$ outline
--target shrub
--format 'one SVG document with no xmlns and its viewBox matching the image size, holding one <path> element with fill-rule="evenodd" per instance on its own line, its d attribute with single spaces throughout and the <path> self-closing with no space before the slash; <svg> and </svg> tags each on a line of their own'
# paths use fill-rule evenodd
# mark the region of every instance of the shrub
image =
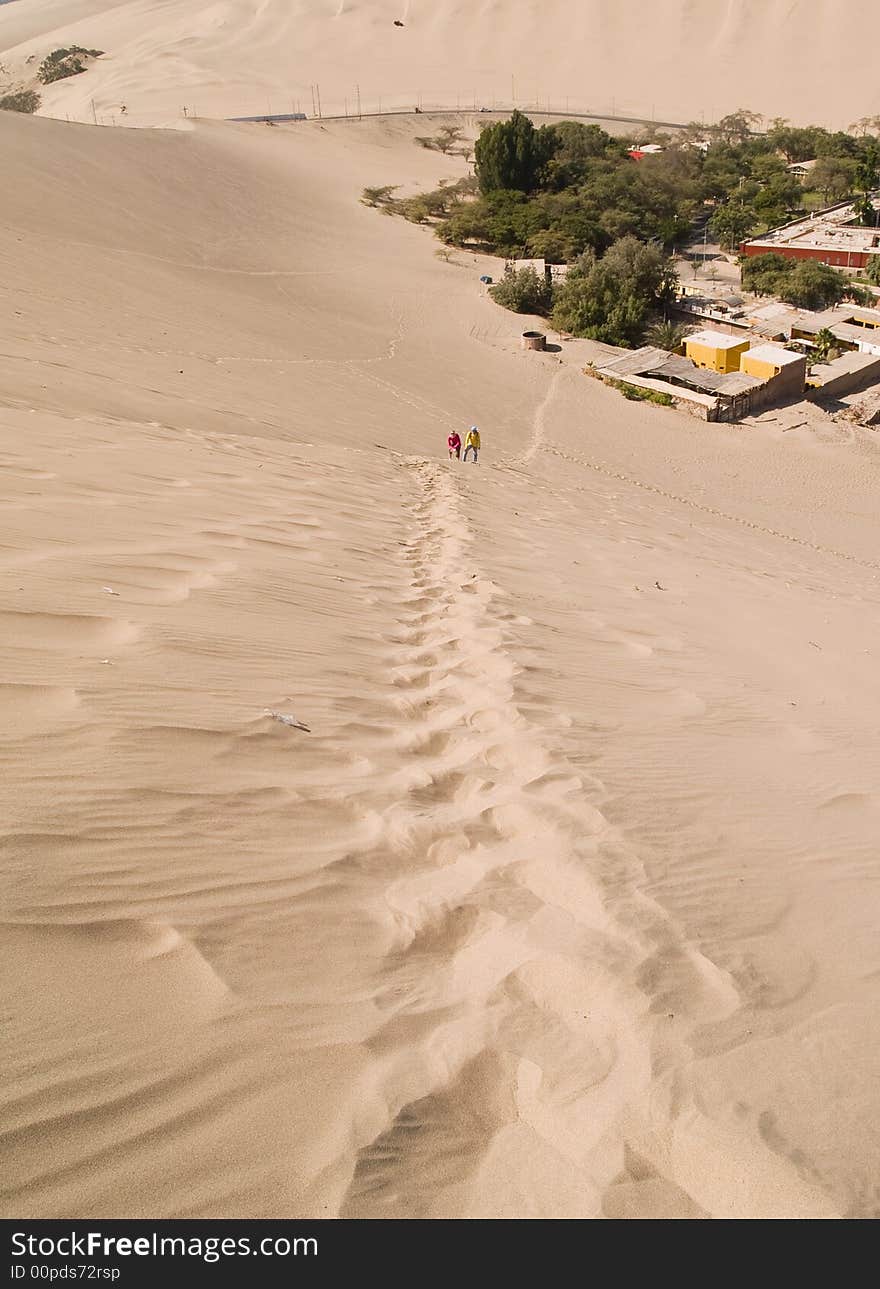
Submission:
<svg viewBox="0 0 880 1289">
<path fill-rule="evenodd" d="M 553 325 L 558 330 L 616 345 L 631 346 L 640 341 L 649 312 L 669 296 L 675 281 L 669 263 L 658 248 L 647 245 L 630 236 L 617 240 L 600 260 L 591 252 L 585 253 L 574 265 L 557 292 L 553 313 Z"/>
<path fill-rule="evenodd" d="M 874 293 L 868 288 L 851 281 L 846 290 L 844 298 L 851 302 L 863 307 L 871 307 L 874 303 Z"/>
<path fill-rule="evenodd" d="M 23 90 L 0 98 L 0 110 L 31 114 L 37 111 L 41 103 L 40 95 L 32 90 Z"/>
<path fill-rule="evenodd" d="M 779 293 L 781 299 L 799 308 L 811 310 L 821 309 L 837 303 L 844 297 L 850 286 L 849 280 L 844 273 L 818 261 L 807 260 L 796 262 L 787 279 L 783 281 Z"/>
<path fill-rule="evenodd" d="M 362 203 L 369 206 L 374 207 L 388 203 L 393 193 L 399 185 L 387 185 L 380 187 L 365 187 L 362 192 L 361 199 Z"/>
<path fill-rule="evenodd" d="M 461 143 L 464 137 L 461 129 L 456 126 L 445 125 L 441 127 L 437 136 L 419 136 L 415 137 L 415 143 L 429 150 L 433 150 L 448 154 L 454 151 L 457 144 Z"/>
<path fill-rule="evenodd" d="M 684 324 L 666 320 L 656 322 L 649 330 L 645 337 L 648 343 L 664 350 L 674 351 L 680 348 L 690 328 Z"/>
<path fill-rule="evenodd" d="M 741 265 L 741 281 L 744 289 L 759 295 L 772 295 L 777 293 L 781 285 L 790 274 L 793 267 L 793 262 L 780 254 L 771 252 L 761 255 L 744 258 Z"/>
<path fill-rule="evenodd" d="M 624 381 L 600 374 L 593 365 L 584 368 L 585 374 L 596 377 L 610 387 L 615 389 L 630 401 L 636 401 L 647 402 L 662 406 L 675 406 L 675 399 L 664 391 L 650 389 L 630 384 Z"/>
<path fill-rule="evenodd" d="M 490 288 L 489 293 L 497 303 L 515 312 L 530 314 L 546 314 L 553 305 L 553 288 L 551 282 L 537 273 L 533 267 L 529 266 L 519 270 L 508 269 L 500 282 Z"/>
<path fill-rule="evenodd" d="M 99 57 L 104 51 L 86 49 L 76 45 L 54 50 L 41 63 L 38 72 L 38 78 L 44 85 L 87 71 L 82 59 Z"/>
<path fill-rule="evenodd" d="M 742 281 L 744 288 L 761 295 L 777 295 L 786 302 L 803 309 L 816 310 L 837 303 L 853 289 L 845 274 L 819 261 L 795 261 L 774 253 L 762 255 L 745 259 L 742 265 Z"/>
<path fill-rule="evenodd" d="M 757 222 L 755 211 L 748 207 L 742 207 L 728 203 L 717 208 L 709 220 L 710 228 L 724 250 L 734 250 L 753 230 Z"/>
</svg>

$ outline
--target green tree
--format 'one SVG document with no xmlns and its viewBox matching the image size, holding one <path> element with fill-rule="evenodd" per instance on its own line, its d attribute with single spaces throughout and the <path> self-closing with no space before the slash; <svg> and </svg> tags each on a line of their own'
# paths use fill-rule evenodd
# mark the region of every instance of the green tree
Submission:
<svg viewBox="0 0 880 1289">
<path fill-rule="evenodd" d="M 746 257 L 742 260 L 741 269 L 742 286 L 746 290 L 758 295 L 777 295 L 787 281 L 794 269 L 794 262 L 780 254 L 771 252 L 762 255 Z"/>
<path fill-rule="evenodd" d="M 825 156 L 819 158 L 809 177 L 809 184 L 823 194 L 826 200 L 839 201 L 844 199 L 852 192 L 855 182 L 856 163 L 850 159 L 832 156 Z"/>
<path fill-rule="evenodd" d="M 865 272 L 869 281 L 875 285 L 880 286 L 880 252 L 869 257 L 868 263 Z"/>
<path fill-rule="evenodd" d="M 457 126 L 443 125 L 436 136 L 417 136 L 414 141 L 419 145 L 429 150 L 439 151 L 446 154 L 456 150 L 456 146 L 463 141 L 463 131 Z"/>
<path fill-rule="evenodd" d="M 516 109 L 509 120 L 492 124 L 483 130 L 475 144 L 475 166 L 481 192 L 485 194 L 498 190 L 514 190 L 529 193 L 539 186 L 544 170 L 553 153 L 554 137 L 549 127 L 544 126 L 536 130 L 531 120 Z"/>
<path fill-rule="evenodd" d="M 365 187 L 362 191 L 361 199 L 362 204 L 373 207 L 380 205 L 387 204 L 399 185 L 386 185 L 379 187 Z"/>
<path fill-rule="evenodd" d="M 797 261 L 791 272 L 781 286 L 779 293 L 782 300 L 799 308 L 810 310 L 818 310 L 839 302 L 846 293 L 849 281 L 845 274 L 816 260 Z"/>
<path fill-rule="evenodd" d="M 9 111 L 27 114 L 34 114 L 40 106 L 41 100 L 40 95 L 32 90 L 25 90 L 0 97 L 0 111 Z"/>
<path fill-rule="evenodd" d="M 722 118 L 717 127 L 721 139 L 727 143 L 740 143 L 745 142 L 760 124 L 762 119 L 760 115 L 741 108 L 736 111 Z"/>
<path fill-rule="evenodd" d="M 686 325 L 669 320 L 662 320 L 652 325 L 646 333 L 645 338 L 648 343 L 664 350 L 675 351 L 680 348 L 689 330 Z"/>
<path fill-rule="evenodd" d="M 530 266 L 519 270 L 508 269 L 501 281 L 489 288 L 489 293 L 498 304 L 519 313 L 545 315 L 553 305 L 553 290 L 550 281 Z"/>
<path fill-rule="evenodd" d="M 781 152 L 789 163 L 814 159 L 819 155 L 823 137 L 827 132 L 816 127 L 794 127 L 786 120 L 778 118 L 772 122 L 766 137 L 767 143 L 771 149 Z"/>
<path fill-rule="evenodd" d="M 880 182 L 880 146 L 875 139 L 867 139 L 863 146 L 860 160 L 857 165 L 855 175 L 855 181 L 860 190 L 866 194 L 876 188 Z"/>
<path fill-rule="evenodd" d="M 760 188 L 754 198 L 753 205 L 756 214 L 767 225 L 772 226 L 783 222 L 791 212 L 798 209 L 802 202 L 802 188 L 796 177 L 787 172 L 774 176 Z"/>
<path fill-rule="evenodd" d="M 860 193 L 853 203 L 853 210 L 858 222 L 865 226 L 873 226 L 875 222 L 875 212 L 872 200 L 868 193 Z"/>
<path fill-rule="evenodd" d="M 591 164 L 599 159 L 612 158 L 621 159 L 626 155 L 623 144 L 596 125 L 570 121 L 563 121 L 547 127 L 551 156 L 546 168 L 546 185 L 556 191 L 571 187 L 583 181 L 590 174 Z"/>
<path fill-rule="evenodd" d="M 728 203 L 717 208 L 709 222 L 712 232 L 718 239 L 723 250 L 735 250 L 753 229 L 757 222 L 754 210 L 748 207 Z"/>
<path fill-rule="evenodd" d="M 830 358 L 840 356 L 837 341 L 830 329 L 822 327 L 816 335 L 813 355 L 816 362 L 826 362 Z"/>
<path fill-rule="evenodd" d="M 657 247 L 646 245 L 629 235 L 614 243 L 600 260 L 590 251 L 578 260 L 557 290 L 552 316 L 553 325 L 559 330 L 619 345 L 630 346 L 639 342 L 650 310 L 674 289 L 675 278 L 668 261 Z"/>
<path fill-rule="evenodd" d="M 74 45 L 69 47 L 53 50 L 41 63 L 37 74 L 40 81 L 45 84 L 83 73 L 88 69 L 82 60 L 100 57 L 103 51 L 95 49 L 88 49 Z"/>
</svg>

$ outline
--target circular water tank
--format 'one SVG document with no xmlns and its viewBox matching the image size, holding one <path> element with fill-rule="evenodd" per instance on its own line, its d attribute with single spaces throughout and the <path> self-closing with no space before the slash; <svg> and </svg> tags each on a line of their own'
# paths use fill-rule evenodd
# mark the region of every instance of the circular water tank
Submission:
<svg viewBox="0 0 880 1289">
<path fill-rule="evenodd" d="M 546 344 L 546 334 L 535 331 L 524 331 L 521 337 L 521 344 L 524 349 L 541 351 L 545 350 Z"/>
</svg>

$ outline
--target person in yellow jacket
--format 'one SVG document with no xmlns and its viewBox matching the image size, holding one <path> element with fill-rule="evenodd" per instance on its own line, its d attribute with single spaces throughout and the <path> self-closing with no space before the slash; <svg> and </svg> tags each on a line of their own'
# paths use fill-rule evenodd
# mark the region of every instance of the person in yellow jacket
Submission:
<svg viewBox="0 0 880 1289">
<path fill-rule="evenodd" d="M 480 433 L 477 426 L 472 426 L 466 435 L 464 448 L 463 461 L 468 461 L 468 452 L 473 451 L 474 463 L 477 463 L 478 455 L 481 445 Z"/>
</svg>

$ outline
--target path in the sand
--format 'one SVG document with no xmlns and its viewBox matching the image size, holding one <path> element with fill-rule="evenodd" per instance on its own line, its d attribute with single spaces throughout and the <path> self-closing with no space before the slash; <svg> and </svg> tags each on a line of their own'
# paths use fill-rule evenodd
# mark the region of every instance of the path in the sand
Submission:
<svg viewBox="0 0 880 1289">
<path fill-rule="evenodd" d="M 688 1215 L 720 1210 L 780 1212 L 819 1213 L 828 1205 L 767 1151 L 747 1197 L 728 1184 L 742 1166 L 743 1143 L 703 1122 L 687 1095 L 688 1035 L 694 1025 L 720 1019 L 738 1007 L 738 993 L 726 975 L 681 941 L 673 923 L 638 889 L 645 881 L 636 856 L 593 804 L 603 785 L 586 781 L 554 746 L 553 732 L 518 711 L 512 682 L 521 668 L 511 649 L 506 626 L 525 623 L 479 566 L 465 514 L 467 477 L 455 466 L 410 459 L 404 468 L 414 484 L 410 536 L 403 547 L 411 584 L 387 661 L 398 696 L 391 699 L 403 732 L 395 801 L 384 813 L 384 839 L 370 863 L 378 915 L 390 921 L 394 934 L 380 969 L 379 992 L 392 1015 L 373 1045 L 386 1115 L 358 1152 L 356 1170 L 340 1211 L 346 1216 L 568 1214 L 641 1212 Z M 693 1190 L 684 1190 L 676 1178 L 682 1139 L 687 1141 Z M 673 1016 L 665 999 L 673 994 L 690 1001 Z M 536 420 L 536 441 L 550 389 Z"/>
</svg>

